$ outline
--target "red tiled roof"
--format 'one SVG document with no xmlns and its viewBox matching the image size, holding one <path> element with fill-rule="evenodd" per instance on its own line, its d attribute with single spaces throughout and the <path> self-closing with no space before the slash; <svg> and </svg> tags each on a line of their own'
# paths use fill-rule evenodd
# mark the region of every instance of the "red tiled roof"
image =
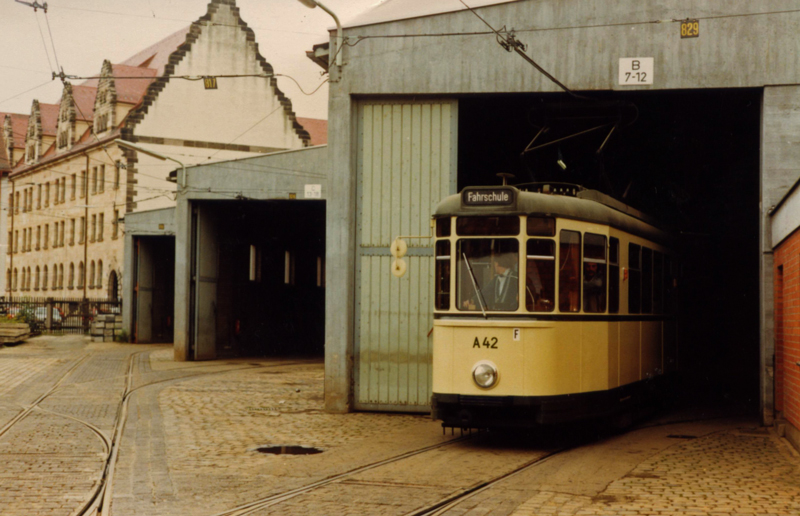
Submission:
<svg viewBox="0 0 800 516">
<path fill-rule="evenodd" d="M 0 113 L 0 128 L 4 124 L 5 116 L 10 115 L 11 119 L 14 147 L 20 149 L 24 149 L 25 145 L 25 140 L 28 125 L 29 115 L 18 114 L 14 113 Z M 2 138 L 2 133 L 0 130 L 0 138 Z"/>
<path fill-rule="evenodd" d="M 83 85 L 72 86 L 73 92 L 73 97 L 76 107 L 76 119 L 84 121 L 93 121 L 94 104 L 96 96 L 97 88 Z"/>
<path fill-rule="evenodd" d="M 130 104 L 137 104 L 140 102 L 152 80 L 140 79 L 115 79 L 115 86 L 117 97 L 117 101 Z M 130 77 L 155 78 L 158 72 L 156 69 L 139 67 L 120 64 L 112 64 L 112 73 L 115 78 L 124 77 Z M 90 79 L 81 84 L 81 86 L 89 86 L 97 88 L 99 83 L 99 79 Z"/>
<path fill-rule="evenodd" d="M 180 45 L 184 43 L 191 26 L 187 26 L 125 60 L 120 64 L 135 67 L 145 67 L 157 70 L 157 76 L 163 75 L 165 66 L 168 64 L 169 57 Z"/>
<path fill-rule="evenodd" d="M 43 135 L 56 136 L 57 130 L 57 124 L 60 104 L 49 104 L 39 103 Z"/>
<path fill-rule="evenodd" d="M 322 145 L 327 143 L 327 127 L 328 123 L 327 120 L 316 119 L 297 117 L 296 120 L 309 134 L 311 138 L 310 143 L 311 146 Z"/>
</svg>

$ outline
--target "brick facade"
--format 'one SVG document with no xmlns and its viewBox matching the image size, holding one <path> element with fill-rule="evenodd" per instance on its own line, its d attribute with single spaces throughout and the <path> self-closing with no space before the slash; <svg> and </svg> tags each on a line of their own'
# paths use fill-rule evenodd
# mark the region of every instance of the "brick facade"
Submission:
<svg viewBox="0 0 800 516">
<path fill-rule="evenodd" d="M 800 430 L 800 356 L 800 227 L 774 249 L 775 341 L 775 407 L 793 427 Z"/>
</svg>

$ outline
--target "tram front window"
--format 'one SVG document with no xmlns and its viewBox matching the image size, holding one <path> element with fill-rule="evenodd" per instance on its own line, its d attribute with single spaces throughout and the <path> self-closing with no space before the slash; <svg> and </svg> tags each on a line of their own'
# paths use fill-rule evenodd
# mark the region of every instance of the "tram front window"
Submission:
<svg viewBox="0 0 800 516">
<path fill-rule="evenodd" d="M 519 247 L 517 239 L 462 239 L 457 242 L 457 253 L 458 265 L 457 270 L 458 306 L 461 311 L 516 311 L 519 305 L 519 276 L 518 272 L 519 256 Z"/>
</svg>

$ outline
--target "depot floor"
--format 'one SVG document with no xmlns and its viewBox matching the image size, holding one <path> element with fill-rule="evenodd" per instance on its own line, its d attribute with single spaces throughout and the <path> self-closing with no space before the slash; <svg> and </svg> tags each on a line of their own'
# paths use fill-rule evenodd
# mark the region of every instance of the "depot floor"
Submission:
<svg viewBox="0 0 800 516">
<path fill-rule="evenodd" d="M 124 429 L 110 481 L 111 515 L 216 515 L 258 501 L 251 514 L 412 514 L 456 494 L 473 490 L 443 513 L 460 515 L 609 514 L 800 514 L 800 456 L 786 441 L 749 418 L 700 409 L 656 415 L 625 433 L 601 435 L 587 424 L 564 432 L 538 434 L 476 433 L 467 436 L 443 434 L 440 424 L 423 415 L 362 413 L 330 414 L 323 411 L 323 363 L 316 360 L 284 358 L 175 363 L 169 346 L 92 343 L 80 336 L 38 337 L 16 347 L 0 349 L 0 429 L 58 383 L 27 417 L 0 433 L 0 496 L 3 515 L 71 515 L 83 504 L 102 477 L 106 449 L 92 428 L 111 436 L 129 372 L 132 376 Z M 536 464 L 480 491 L 474 488 L 532 462 Z M 318 487 L 267 503 L 275 495 L 318 483 Z M 264 449 L 304 453 L 263 453 Z"/>
</svg>

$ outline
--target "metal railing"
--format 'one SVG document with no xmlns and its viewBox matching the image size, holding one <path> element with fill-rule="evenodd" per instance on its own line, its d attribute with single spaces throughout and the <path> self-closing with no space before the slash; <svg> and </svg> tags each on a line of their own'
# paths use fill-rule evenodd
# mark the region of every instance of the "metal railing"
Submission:
<svg viewBox="0 0 800 516">
<path fill-rule="evenodd" d="M 101 314 L 122 314 L 122 299 L 115 299 L 51 298 L 23 296 L 0 296 L 0 317 L 14 318 L 22 314 L 30 325 L 33 333 L 41 333 L 89 334 L 91 323 L 95 316 Z"/>
</svg>

